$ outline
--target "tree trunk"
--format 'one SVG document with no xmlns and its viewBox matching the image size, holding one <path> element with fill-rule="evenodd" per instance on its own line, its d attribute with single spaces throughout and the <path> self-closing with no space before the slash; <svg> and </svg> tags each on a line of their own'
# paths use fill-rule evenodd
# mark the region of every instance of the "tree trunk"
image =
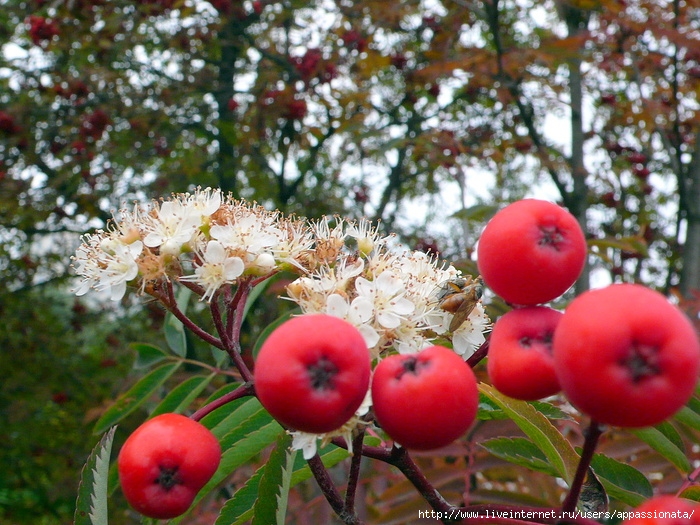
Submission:
<svg viewBox="0 0 700 525">
<path fill-rule="evenodd" d="M 696 144 L 693 159 L 688 168 L 684 183 L 685 190 L 685 210 L 679 210 L 685 215 L 687 231 L 682 257 L 682 266 L 680 280 L 680 291 L 684 296 L 689 297 L 692 290 L 700 290 L 700 139 L 696 139 Z"/>
</svg>

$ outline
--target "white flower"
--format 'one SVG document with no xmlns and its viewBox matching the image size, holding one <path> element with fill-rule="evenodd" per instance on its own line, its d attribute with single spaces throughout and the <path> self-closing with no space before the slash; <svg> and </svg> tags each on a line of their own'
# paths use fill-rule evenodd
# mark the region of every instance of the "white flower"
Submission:
<svg viewBox="0 0 700 525">
<path fill-rule="evenodd" d="M 372 405 L 371 389 L 368 390 L 362 403 L 351 419 L 338 429 L 325 434 L 313 434 L 297 431 L 289 432 L 293 437 L 292 450 L 302 450 L 304 459 L 309 461 L 317 452 L 317 442 L 320 440 L 323 447 L 327 444 L 335 437 L 343 437 L 347 445 L 349 454 L 353 454 L 352 441 L 352 433 L 358 426 L 366 424 L 361 417 L 367 414 Z"/>
<path fill-rule="evenodd" d="M 489 328 L 489 319 L 485 312 L 482 304 L 478 303 L 465 322 L 454 333 L 452 339 L 454 351 L 466 360 L 485 342 L 485 338 L 484 334 Z"/>
<path fill-rule="evenodd" d="M 287 220 L 282 223 L 281 228 L 278 229 L 278 240 L 270 249 L 276 260 L 282 263 L 286 263 L 303 271 L 307 271 L 300 260 L 304 254 L 308 254 L 312 247 L 314 242 L 309 228 L 307 224 L 301 221 L 291 221 Z"/>
<path fill-rule="evenodd" d="M 182 205 L 188 209 L 188 213 L 194 216 L 205 217 L 209 217 L 219 209 L 222 203 L 222 193 L 220 189 L 215 189 L 207 188 L 203 190 L 198 188 L 194 194 L 183 194 Z"/>
<path fill-rule="evenodd" d="M 137 241 L 127 244 L 120 240 L 116 235 L 103 237 L 104 232 L 99 232 L 99 234 L 86 237 L 87 242 L 78 248 L 75 259 L 76 265 L 76 273 L 84 278 L 75 292 L 78 296 L 84 295 L 91 287 L 99 291 L 109 290 L 111 300 L 118 301 L 123 297 L 126 290 L 127 283 L 137 277 L 139 270 L 137 259 L 143 248 L 141 241 Z"/>
<path fill-rule="evenodd" d="M 194 274 L 190 275 L 181 276 L 179 280 L 184 281 L 194 282 L 205 288 L 205 292 L 200 300 L 210 300 L 219 288 L 225 284 L 232 284 L 243 272 L 245 267 L 243 261 L 238 257 L 230 257 L 221 243 L 217 241 L 209 241 L 202 256 L 202 263 L 194 269 Z"/>
<path fill-rule="evenodd" d="M 365 219 L 361 219 L 358 223 L 353 223 L 349 224 L 346 230 L 346 235 L 353 238 L 356 240 L 360 254 L 367 256 L 375 249 L 381 247 L 385 242 L 387 238 L 380 238 L 377 230 L 373 227 L 371 222 Z"/>
<path fill-rule="evenodd" d="M 414 303 L 404 297 L 405 290 L 402 280 L 388 271 L 384 271 L 372 281 L 359 276 L 355 282 L 356 289 L 358 296 L 366 299 L 372 304 L 376 320 L 382 327 L 390 329 L 398 327 L 403 319 L 414 311 L 415 307 Z"/>
<path fill-rule="evenodd" d="M 274 226 L 266 224 L 259 215 L 252 213 L 247 216 L 236 218 L 235 222 L 229 222 L 224 225 L 215 225 L 211 227 L 210 234 L 212 238 L 217 240 L 225 247 L 237 251 L 245 252 L 248 260 L 252 261 L 259 255 L 277 244 L 279 237 L 278 231 Z"/>
<path fill-rule="evenodd" d="M 339 294 L 331 294 L 326 301 L 326 313 L 330 315 L 344 319 L 356 327 L 363 337 L 368 348 L 371 349 L 375 347 L 379 341 L 380 337 L 376 330 L 368 323 L 372 320 L 373 307 L 372 303 L 367 299 L 363 297 L 357 297 L 350 302 L 346 298 Z"/>
<path fill-rule="evenodd" d="M 143 241 L 145 245 L 151 248 L 159 248 L 161 253 L 177 256 L 184 244 L 188 243 L 197 229 L 201 224 L 201 216 L 192 213 L 178 201 L 166 201 L 159 208 L 147 216 L 150 218 L 144 226 L 147 233 Z"/>
<path fill-rule="evenodd" d="M 295 431 L 291 433 L 293 437 L 292 446 L 292 450 L 302 450 L 304 460 L 308 460 L 314 457 L 317 451 L 317 442 L 320 436 L 313 434 L 305 433 L 303 432 Z"/>
</svg>

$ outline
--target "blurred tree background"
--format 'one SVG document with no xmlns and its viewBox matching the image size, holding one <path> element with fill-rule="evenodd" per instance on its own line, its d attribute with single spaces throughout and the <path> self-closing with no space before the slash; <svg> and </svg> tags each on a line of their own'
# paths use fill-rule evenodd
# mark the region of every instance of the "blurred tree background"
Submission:
<svg viewBox="0 0 700 525">
<path fill-rule="evenodd" d="M 0 0 L 0 314 L 0 355 L 3 383 L 0 393 L 0 519 L 4 523 L 70 523 L 79 469 L 96 439 L 90 433 L 91 423 L 122 388 L 134 358 L 129 341 L 159 341 L 163 313 L 135 298 L 113 306 L 72 297 L 69 261 L 82 233 L 106 226 L 114 211 L 133 202 L 209 185 L 289 214 L 316 217 L 324 214 L 371 218 L 412 246 L 468 266 L 481 226 L 501 204 L 533 194 L 560 202 L 576 215 L 590 238 L 590 263 L 576 290 L 585 290 L 591 282 L 638 281 L 677 296 L 696 319 L 700 270 L 700 8 L 699 0 L 358 0 Z"/>
</svg>

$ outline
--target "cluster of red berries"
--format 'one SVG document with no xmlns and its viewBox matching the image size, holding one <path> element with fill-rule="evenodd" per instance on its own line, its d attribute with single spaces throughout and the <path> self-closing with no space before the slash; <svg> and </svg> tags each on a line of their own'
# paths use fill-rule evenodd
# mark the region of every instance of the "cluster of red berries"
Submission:
<svg viewBox="0 0 700 525">
<path fill-rule="evenodd" d="M 656 425 L 678 411 L 692 396 L 700 369 L 700 344 L 690 321 L 660 294 L 637 284 L 614 285 L 580 294 L 563 313 L 544 305 L 565 293 L 580 275 L 587 255 L 586 240 L 577 220 L 565 209 L 546 201 L 527 199 L 510 205 L 495 215 L 484 230 L 477 249 L 479 270 L 487 286 L 515 307 L 496 321 L 490 341 L 487 369 L 493 386 L 508 396 L 530 401 L 562 392 L 574 406 L 597 422 L 624 427 Z M 447 347 L 433 346 L 414 354 L 392 355 L 381 360 L 372 371 L 372 359 L 359 329 L 342 319 L 324 314 L 309 314 L 289 319 L 272 332 L 261 347 L 254 368 L 255 395 L 272 416 L 287 428 L 312 434 L 324 434 L 339 430 L 357 416 L 369 390 L 376 423 L 397 443 L 409 449 L 428 450 L 444 447 L 465 433 L 474 422 L 478 407 L 477 379 L 465 360 Z M 134 508 L 148 516 L 164 518 L 182 514 L 219 465 L 219 443 L 205 427 L 182 416 L 168 414 L 145 423 L 126 441 L 119 458 L 120 479 L 127 498 Z"/>
<path fill-rule="evenodd" d="M 489 377 L 495 387 L 510 397 L 532 400 L 555 394 L 561 390 L 574 406 L 598 422 L 623 427 L 640 427 L 658 424 L 675 413 L 688 401 L 695 387 L 700 369 L 700 344 L 691 322 L 661 294 L 637 284 L 616 284 L 582 293 L 571 302 L 563 314 L 541 304 L 557 298 L 575 282 L 584 266 L 586 254 L 585 238 L 575 218 L 563 208 L 544 201 L 524 200 L 510 205 L 494 216 L 483 232 L 478 245 L 478 266 L 485 283 L 497 294 L 517 307 L 497 320 L 491 336 L 488 361 Z"/>
</svg>

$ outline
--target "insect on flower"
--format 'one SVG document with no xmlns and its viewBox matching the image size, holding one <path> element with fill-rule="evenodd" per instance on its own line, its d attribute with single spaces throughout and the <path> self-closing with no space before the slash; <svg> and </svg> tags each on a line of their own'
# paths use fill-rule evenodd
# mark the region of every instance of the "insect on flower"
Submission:
<svg viewBox="0 0 700 525">
<path fill-rule="evenodd" d="M 459 278 L 451 279 L 443 283 L 437 293 L 438 306 L 443 310 L 454 314 L 449 326 L 449 331 L 453 332 L 461 326 L 471 313 L 483 295 L 483 282 L 480 276 L 474 278 L 470 275 L 465 278 Z"/>
</svg>

